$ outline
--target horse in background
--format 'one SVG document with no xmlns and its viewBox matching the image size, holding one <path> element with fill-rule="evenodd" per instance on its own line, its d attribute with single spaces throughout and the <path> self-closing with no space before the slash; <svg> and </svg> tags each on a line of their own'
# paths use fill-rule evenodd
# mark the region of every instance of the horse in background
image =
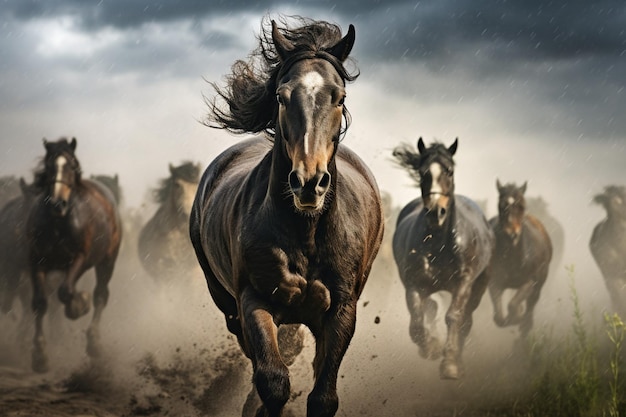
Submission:
<svg viewBox="0 0 626 417">
<path fill-rule="evenodd" d="M 550 212 L 548 208 L 548 203 L 541 196 L 533 197 L 526 196 L 526 212 L 540 221 L 546 230 L 550 238 L 552 244 L 553 252 L 552 259 L 550 263 L 550 272 L 549 276 L 554 276 L 562 264 L 565 246 L 565 232 L 562 225 Z"/>
<path fill-rule="evenodd" d="M 590 251 L 601 272 L 611 299 L 613 311 L 619 314 L 621 318 L 626 320 L 626 187 L 613 185 L 605 186 L 604 191 L 594 197 L 593 201 L 603 207 L 606 211 L 606 217 L 594 227 L 589 244 Z"/>
<path fill-rule="evenodd" d="M 496 247 L 492 261 L 492 276 L 488 286 L 494 309 L 494 322 L 500 327 L 519 325 L 521 339 L 526 338 L 533 325 L 533 313 L 549 273 L 552 256 L 552 246 L 550 238 L 542 223 L 535 217 L 527 213 L 525 195 L 527 182 L 519 187 L 512 183 L 502 185 L 498 179 L 496 183 L 499 195 L 498 204 L 498 215 L 489 220 L 496 238 Z M 515 294 L 509 302 L 506 316 L 504 315 L 502 302 L 503 292 L 508 289 L 516 289 Z"/>
<path fill-rule="evenodd" d="M 32 311 L 31 306 L 32 294 L 29 273 L 30 266 L 29 259 L 29 245 L 26 232 L 26 225 L 30 210 L 36 198 L 38 191 L 35 187 L 26 184 L 23 178 L 20 178 L 19 183 L 21 194 L 13 198 L 0 209 L 0 263 L 0 310 L 6 314 L 14 310 L 15 299 L 19 300 L 21 304 L 21 318 L 19 328 L 23 335 L 28 328 L 32 318 Z"/>
<path fill-rule="evenodd" d="M 416 151 L 407 144 L 394 148 L 393 155 L 399 165 L 407 170 L 409 174 L 420 186 L 421 196 L 408 203 L 399 214 L 393 240 L 393 251 L 400 277 L 406 291 L 406 303 L 411 316 L 409 332 L 413 342 L 418 345 L 420 355 L 425 358 L 435 360 L 444 355 L 440 367 L 441 379 L 457 379 L 463 376 L 462 351 L 473 322 L 472 314 L 479 304 L 489 282 L 489 267 L 495 243 L 494 235 L 478 205 L 468 198 L 455 193 L 453 157 L 457 151 L 458 139 L 449 147 L 437 142 L 427 148 L 420 137 Z M 448 328 L 447 339 L 443 346 L 433 333 L 438 306 L 431 296 L 444 290 L 451 294 L 451 301 L 445 319 Z"/>
<path fill-rule="evenodd" d="M 90 178 L 93 181 L 98 182 L 103 185 L 107 187 L 112 193 L 116 203 L 119 207 L 121 203 L 122 197 L 122 192 L 121 187 L 119 183 L 119 178 L 117 173 L 113 176 L 107 175 L 91 175 Z"/>
<path fill-rule="evenodd" d="M 26 227 L 29 246 L 29 258 L 33 291 L 32 305 L 35 315 L 35 331 L 32 367 L 35 372 L 45 372 L 49 369 L 43 325 L 43 319 L 48 307 L 46 281 L 52 271 L 60 271 L 65 276 L 58 290 L 58 298 L 65 307 L 65 316 L 71 319 L 77 319 L 87 314 L 92 306 L 90 293 L 76 290 L 76 283 L 88 269 L 95 268 L 96 284 L 93 294 L 94 313 L 87 334 L 87 354 L 93 358 L 101 356 L 101 346 L 99 328 L 101 316 L 109 297 L 108 285 L 112 276 L 122 236 L 122 227 L 114 198 L 107 188 L 95 182 L 82 178 L 80 164 L 75 154 L 77 143 L 75 137 L 69 142 L 65 137 L 53 142 L 43 141 L 46 153 L 35 175 L 34 186 L 39 190 L 29 214 Z"/>
<path fill-rule="evenodd" d="M 281 28 L 274 22 L 260 34 L 260 46 L 253 55 L 261 62 L 236 62 L 226 90 L 215 89 L 228 106 L 221 110 L 213 101 L 211 116 L 214 126 L 238 133 L 267 133 L 230 146 L 212 162 L 203 175 L 193 207 L 190 224 L 191 239 L 213 299 L 225 316 L 227 328 L 236 336 L 244 353 L 252 362 L 254 388 L 244 407 L 244 415 L 279 417 L 290 396 L 289 361 L 283 357 L 282 343 L 299 337 L 295 326 L 306 325 L 315 337 L 314 386 L 307 399 L 307 417 L 333 417 L 338 410 L 337 379 L 340 365 L 355 331 L 358 300 L 363 290 L 383 236 L 382 204 L 374 177 L 361 159 L 339 141 L 350 123 L 345 103 L 345 82 L 356 78 L 343 67 L 356 38 L 352 24 L 343 38 L 339 27 L 330 23 L 301 19 L 299 28 Z M 291 324 L 291 331 L 285 339 L 280 330 Z M 260 398 L 260 406 L 250 404 Z"/>
<path fill-rule="evenodd" d="M 8 202 L 17 197 L 21 194 L 20 181 L 14 176 L 4 176 L 0 178 L 0 208 L 4 207 Z"/>
<path fill-rule="evenodd" d="M 188 161 L 178 166 L 169 165 L 170 176 L 162 180 L 159 188 L 154 191 L 154 197 L 159 206 L 157 210 L 140 231 L 138 241 L 138 253 L 141 263 L 146 271 L 158 282 L 162 283 L 188 275 L 197 265 L 188 231 L 191 208 L 198 184 L 200 175 L 200 166 Z"/>
</svg>

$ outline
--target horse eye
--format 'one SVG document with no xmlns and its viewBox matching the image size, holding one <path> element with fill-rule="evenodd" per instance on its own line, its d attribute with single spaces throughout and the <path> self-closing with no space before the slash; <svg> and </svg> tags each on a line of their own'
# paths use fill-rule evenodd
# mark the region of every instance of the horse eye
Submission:
<svg viewBox="0 0 626 417">
<path fill-rule="evenodd" d="M 344 96 L 346 95 L 342 96 L 338 102 L 338 104 L 336 105 L 340 106 L 344 105 L 345 100 L 346 96 Z"/>
</svg>

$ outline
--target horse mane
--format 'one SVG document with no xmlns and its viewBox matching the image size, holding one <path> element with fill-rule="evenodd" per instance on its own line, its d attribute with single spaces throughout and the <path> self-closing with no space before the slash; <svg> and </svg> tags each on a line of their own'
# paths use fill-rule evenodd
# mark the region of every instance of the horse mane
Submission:
<svg viewBox="0 0 626 417">
<path fill-rule="evenodd" d="M 261 32 L 258 36 L 259 46 L 249 54 L 248 61 L 238 60 L 232 65 L 231 74 L 225 77 L 226 87 L 221 89 L 216 83 L 210 83 L 217 93 L 216 97 L 205 100 L 210 109 L 207 120 L 204 124 L 210 127 L 225 129 L 235 134 L 265 132 L 272 138 L 274 138 L 278 112 L 278 106 L 276 98 L 276 89 L 279 76 L 284 68 L 290 66 L 299 59 L 321 55 L 335 67 L 344 81 L 353 81 L 359 76 L 358 69 L 354 74 L 350 74 L 343 64 L 333 56 L 324 52 L 342 39 L 341 29 L 337 25 L 322 21 L 316 21 L 299 16 L 281 17 L 280 21 L 285 27 L 279 29 L 282 33 L 294 46 L 291 56 L 283 64 L 277 52 L 272 39 L 271 20 L 267 15 L 261 22 Z M 344 104 L 343 116 L 345 122 L 339 135 L 344 134 L 351 122 L 350 114 Z M 288 20 L 294 20 L 300 27 L 289 27 Z M 216 101 L 220 99 L 226 103 L 225 108 L 221 108 Z"/>
<path fill-rule="evenodd" d="M 117 175 L 113 176 L 103 175 L 91 175 L 90 179 L 97 181 L 105 186 L 110 190 L 113 195 L 117 204 L 121 203 L 122 195 L 122 191 L 118 179 Z"/>
<path fill-rule="evenodd" d="M 181 165 L 171 168 L 171 176 L 161 180 L 159 187 L 153 190 L 153 197 L 155 202 L 159 204 L 166 202 L 169 197 L 176 179 L 181 179 L 187 182 L 198 183 L 200 175 L 200 167 L 192 162 L 190 161 L 184 161 Z"/>
<path fill-rule="evenodd" d="M 80 183 L 82 171 L 80 164 L 74 153 L 74 151 L 65 137 L 63 137 L 55 141 L 46 143 L 46 153 L 40 160 L 34 171 L 34 180 L 32 185 L 39 190 L 44 190 L 49 185 L 49 181 L 47 177 L 47 168 L 46 164 L 47 160 L 46 156 L 48 155 L 49 149 L 53 149 L 52 154 L 58 155 L 64 152 L 72 156 L 72 162 L 75 166 L 77 177 L 77 183 Z"/>
<path fill-rule="evenodd" d="M 454 161 L 449 152 L 447 147 L 442 142 L 435 142 L 429 146 L 424 154 L 420 154 L 418 150 L 413 146 L 407 143 L 403 143 L 395 148 L 391 154 L 395 158 L 394 162 L 399 166 L 407 171 L 409 175 L 416 183 L 419 187 L 420 181 L 420 174 L 419 169 L 423 162 L 423 158 L 430 160 L 439 157 L 449 160 L 453 167 L 454 165 Z"/>
</svg>

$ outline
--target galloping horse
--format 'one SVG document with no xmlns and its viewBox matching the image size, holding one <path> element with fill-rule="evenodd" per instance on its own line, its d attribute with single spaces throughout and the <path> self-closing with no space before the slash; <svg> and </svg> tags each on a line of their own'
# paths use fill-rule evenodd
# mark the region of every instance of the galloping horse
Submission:
<svg viewBox="0 0 626 417">
<path fill-rule="evenodd" d="M 374 177 L 358 156 L 339 142 L 349 120 L 345 102 L 345 82 L 356 78 L 348 74 L 343 64 L 351 50 L 356 37 L 352 25 L 344 38 L 336 25 L 302 19 L 298 28 L 279 28 L 273 20 L 270 31 L 264 29 L 257 57 L 264 59 L 261 66 L 240 61 L 235 64 L 226 90 L 216 89 L 229 106 L 222 111 L 212 102 L 212 120 L 217 126 L 234 132 L 267 133 L 268 137 L 259 136 L 231 146 L 210 164 L 202 177 L 191 215 L 190 235 L 212 297 L 225 316 L 228 329 L 237 336 L 241 347 L 253 364 L 253 382 L 262 402 L 255 415 L 278 417 L 290 396 L 289 371 L 279 349 L 278 325 L 304 323 L 316 338 L 314 366 L 315 383 L 307 402 L 307 417 L 333 417 L 338 410 L 337 382 L 338 370 L 355 330 L 357 302 L 365 284 L 383 235 L 382 205 Z"/>
<path fill-rule="evenodd" d="M 542 223 L 535 217 L 526 213 L 526 202 L 524 197 L 527 187 L 527 182 L 518 188 L 515 184 L 502 185 L 498 179 L 496 183 L 499 195 L 498 208 L 498 215 L 490 220 L 496 239 L 496 247 L 492 261 L 492 273 L 488 288 L 494 307 L 494 322 L 501 327 L 519 324 L 520 334 L 523 339 L 527 336 L 533 325 L 533 312 L 547 278 L 552 257 L 552 246 L 550 238 Z M 502 296 L 505 289 L 516 289 L 517 291 L 509 303 L 507 316 L 503 316 Z"/>
<path fill-rule="evenodd" d="M 622 319 L 626 319 L 626 187 L 613 185 L 605 187 L 604 192 L 595 196 L 593 201 L 605 207 L 607 217 L 595 226 L 589 244 L 592 255 L 602 274 L 611 298 L 613 310 L 620 315 Z"/>
<path fill-rule="evenodd" d="M 28 273 L 30 267 L 29 258 L 29 247 L 26 232 L 26 225 L 29 213 L 37 194 L 37 190 L 33 187 L 26 184 L 22 177 L 18 182 L 22 193 L 8 202 L 0 210 L 0 309 L 5 314 L 12 310 L 15 299 L 19 298 L 22 310 L 20 329 L 23 330 L 27 328 L 27 324 L 30 320 L 30 300 L 32 299 Z"/>
<path fill-rule="evenodd" d="M 401 166 L 407 169 L 412 178 L 419 182 L 421 197 L 410 202 L 400 211 L 393 239 L 393 250 L 400 277 L 406 289 L 406 301 L 411 317 L 409 332 L 412 339 L 418 346 L 421 357 L 436 360 L 444 353 L 440 367 L 441 379 L 457 379 L 463 375 L 462 351 L 473 322 L 472 316 L 486 290 L 489 278 L 489 265 L 494 245 L 494 236 L 480 208 L 471 199 L 455 193 L 453 156 L 457 150 L 458 139 L 449 148 L 437 142 L 427 148 L 421 137 L 417 144 L 418 152 L 407 145 L 398 146 L 392 154 Z M 453 296 L 445 318 L 448 329 L 447 339 L 442 349 L 441 342 L 431 333 L 438 305 L 430 296 L 440 291 L 447 291 Z M 425 327 L 425 318 L 431 328 Z"/>
<path fill-rule="evenodd" d="M 189 239 L 188 229 L 190 212 L 197 188 L 200 175 L 200 166 L 190 162 L 185 162 L 176 167 L 169 165 L 170 176 L 162 180 L 160 188 L 155 190 L 154 195 L 156 202 L 160 204 L 156 212 L 140 231 L 138 242 L 138 255 L 145 270 L 160 283 L 189 273 L 197 264 Z"/>
<path fill-rule="evenodd" d="M 40 168 L 35 174 L 34 185 L 41 191 L 31 210 L 27 224 L 27 234 L 30 245 L 30 264 L 33 289 L 33 309 L 35 313 L 35 331 L 32 367 L 37 372 L 47 372 L 48 366 L 42 323 L 48 304 L 45 291 L 47 273 L 51 271 L 61 271 L 66 275 L 58 290 L 59 300 L 65 305 L 65 315 L 71 319 L 77 319 L 90 311 L 91 298 L 88 292 L 76 292 L 76 283 L 86 270 L 95 267 L 96 275 L 96 285 L 93 295 L 94 313 L 87 335 L 87 353 L 93 358 L 101 353 L 99 330 L 99 324 L 102 312 L 107 303 L 109 295 L 108 285 L 112 275 L 120 244 L 122 229 L 114 198 L 106 187 L 81 177 L 81 168 L 75 153 L 77 143 L 75 137 L 69 142 L 64 137 L 55 142 L 44 141 L 46 152 Z"/>
</svg>

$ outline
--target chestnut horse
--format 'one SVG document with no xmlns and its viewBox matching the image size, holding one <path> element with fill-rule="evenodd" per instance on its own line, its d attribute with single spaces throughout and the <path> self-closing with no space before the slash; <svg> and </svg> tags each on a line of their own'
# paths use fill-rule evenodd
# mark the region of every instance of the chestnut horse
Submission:
<svg viewBox="0 0 626 417">
<path fill-rule="evenodd" d="M 65 315 L 71 319 L 77 319 L 90 311 L 91 299 L 89 293 L 76 291 L 76 281 L 90 268 L 95 267 L 96 283 L 93 295 L 94 313 L 87 335 L 87 352 L 92 358 L 101 354 L 99 323 L 109 296 L 108 284 L 112 276 L 120 245 L 122 230 L 119 216 L 113 195 L 105 186 L 81 177 L 81 168 L 75 153 L 77 143 L 75 137 L 69 142 L 64 137 L 55 142 L 44 141 L 46 152 L 40 168 L 35 174 L 34 185 L 40 190 L 40 194 L 34 203 L 27 222 L 27 234 L 30 246 L 29 254 L 33 293 L 32 305 L 35 315 L 35 331 L 32 367 L 35 372 L 47 372 L 48 360 L 45 348 L 45 339 L 42 326 L 48 305 L 45 288 L 47 275 L 52 271 L 61 271 L 65 276 L 58 290 L 58 297 L 65 307 Z"/>
<path fill-rule="evenodd" d="M 540 296 L 541 290 L 547 279 L 553 252 L 550 238 L 543 224 L 535 217 L 526 213 L 526 203 L 524 195 L 527 188 L 527 182 L 519 187 L 512 183 L 503 185 L 497 179 L 496 184 L 499 193 L 498 208 L 498 215 L 490 220 L 496 239 L 496 247 L 492 263 L 492 276 L 488 287 L 494 308 L 494 322 L 501 327 L 519 324 L 520 336 L 525 339 L 533 325 L 533 313 Z M 509 302 L 507 316 L 503 315 L 502 297 L 505 289 L 516 289 L 515 294 Z"/>
<path fill-rule="evenodd" d="M 418 152 L 407 145 L 399 146 L 392 152 L 397 161 L 420 185 L 421 197 L 410 202 L 400 211 L 393 239 L 393 251 L 399 274 L 406 291 L 406 301 L 411 316 L 409 332 L 412 339 L 418 346 L 421 357 L 436 360 L 443 354 L 443 359 L 440 365 L 440 375 L 442 379 L 457 379 L 463 375 L 462 351 L 473 322 L 472 316 L 486 290 L 489 278 L 489 267 L 494 245 L 494 236 L 482 211 L 475 202 L 464 196 L 455 194 L 453 156 L 457 151 L 458 139 L 449 148 L 440 143 L 435 143 L 427 148 L 421 137 L 417 144 Z M 432 331 L 438 305 L 430 296 L 440 291 L 448 291 L 452 297 L 445 318 L 448 329 L 447 339 L 443 347 Z M 425 327 L 425 318 L 429 325 Z"/>
<path fill-rule="evenodd" d="M 267 133 L 269 137 L 256 137 L 231 146 L 210 164 L 202 177 L 191 214 L 190 229 L 191 239 L 214 301 L 224 314 L 228 329 L 237 336 L 242 349 L 252 363 L 254 385 L 262 403 L 255 412 L 257 416 L 279 417 L 290 396 L 289 370 L 279 348 L 278 325 L 304 323 L 316 339 L 315 357 L 313 362 L 315 381 L 307 402 L 307 417 L 333 417 L 338 410 L 337 379 L 339 367 L 355 330 L 357 302 L 365 284 L 383 235 L 382 206 L 375 178 L 359 157 L 340 142 L 343 121 L 349 122 L 345 103 L 345 82 L 357 78 L 349 75 L 343 65 L 354 44 L 355 31 L 352 25 L 343 39 L 339 27 L 328 23 L 302 19 L 298 28 L 279 28 L 274 21 L 263 31 L 258 55 L 263 64 L 236 62 L 226 90 L 216 89 L 229 106 L 225 111 L 212 102 L 212 123 L 233 132 Z"/>
<path fill-rule="evenodd" d="M 613 311 L 620 315 L 622 319 L 626 320 L 626 187 L 622 186 L 611 185 L 605 187 L 604 191 L 594 197 L 594 202 L 603 206 L 607 214 L 605 218 L 595 226 L 589 244 L 590 250 L 595 261 L 601 272 L 610 295 Z"/>
</svg>

